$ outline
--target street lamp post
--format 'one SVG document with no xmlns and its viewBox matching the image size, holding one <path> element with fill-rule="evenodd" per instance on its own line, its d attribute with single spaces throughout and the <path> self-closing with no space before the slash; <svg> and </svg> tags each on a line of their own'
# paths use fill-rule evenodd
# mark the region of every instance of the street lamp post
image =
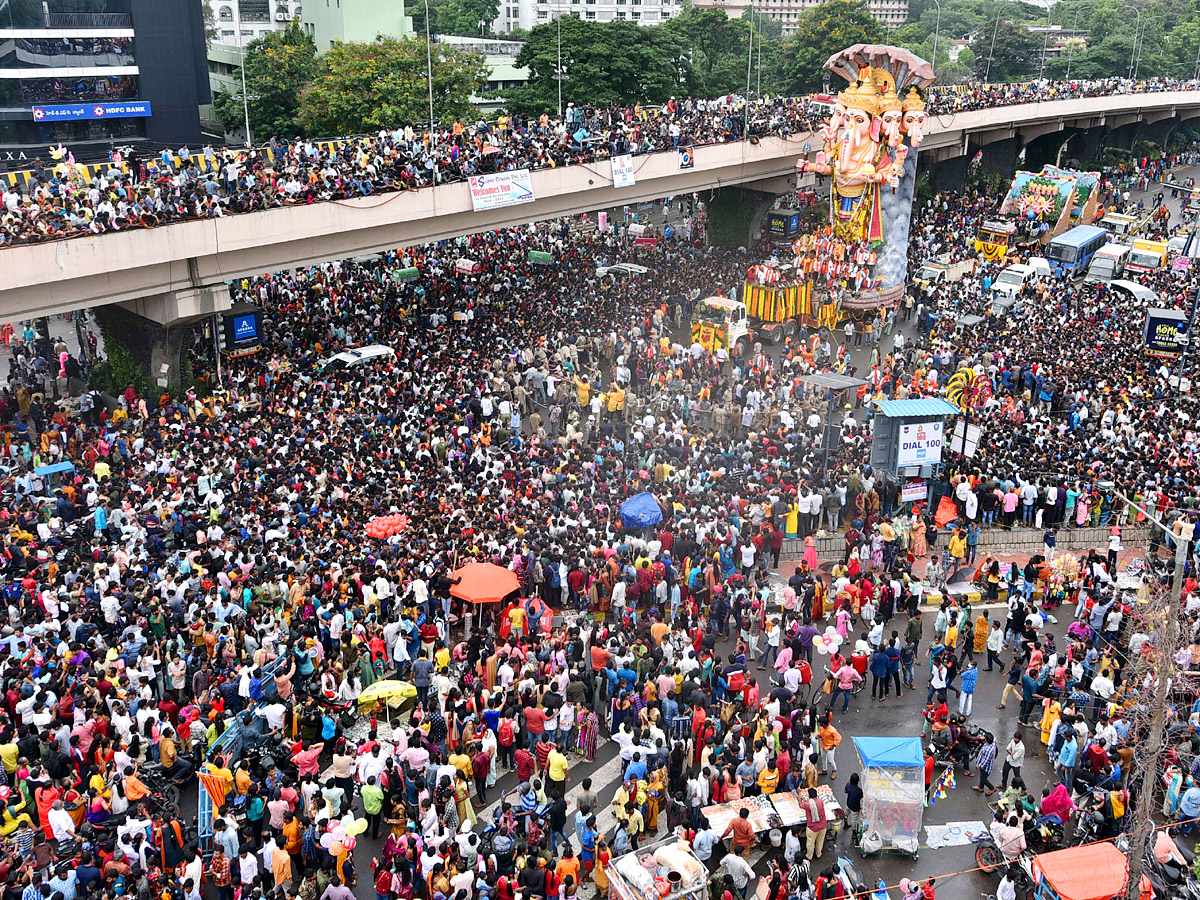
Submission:
<svg viewBox="0 0 1200 900">
<path fill-rule="evenodd" d="M 1144 32 L 1152 20 L 1166 18 L 1162 15 L 1151 15 L 1147 17 L 1147 25 L 1143 27 L 1141 34 L 1136 41 L 1136 45 L 1137 51 L 1133 74 L 1135 81 L 1140 71 L 1140 61 L 1144 45 Z"/>
<path fill-rule="evenodd" d="M 940 32 L 940 14 L 941 16 L 940 0 L 934 0 L 937 11 L 935 26 L 935 34 L 934 38 L 932 66 L 936 71 L 937 59 L 937 54 Z"/>
<path fill-rule="evenodd" d="M 429 5 L 428 0 L 424 0 L 425 22 L 425 32 L 427 48 L 427 75 L 429 118 L 429 133 L 430 139 L 429 150 L 432 163 L 432 186 L 437 187 L 437 170 L 436 147 L 432 74 L 432 60 Z"/>
<path fill-rule="evenodd" d="M 994 48 L 997 36 L 999 23 L 1001 16 L 1000 6 L 998 6 L 997 14 L 994 26 L 993 36 L 990 44 L 984 82 L 990 84 L 990 68 L 994 58 Z M 1011 0 L 1011 2 L 1016 2 L 1016 0 Z"/>
<path fill-rule="evenodd" d="M 1128 79 L 1132 80 L 1138 41 L 1137 37 L 1140 31 L 1140 25 L 1141 9 L 1133 6 L 1123 6 L 1122 9 L 1134 9 L 1136 13 L 1135 26 L 1135 38 L 1131 52 L 1131 56 L 1128 71 Z"/>
<path fill-rule="evenodd" d="M 1046 60 L 1046 56 L 1048 47 L 1048 41 L 1050 33 L 1049 23 L 1048 25 L 1044 37 L 1043 49 L 1041 57 L 1041 61 L 1039 71 L 1039 81 L 1043 79 Z"/>
<path fill-rule="evenodd" d="M 241 88 L 243 104 L 245 136 L 247 150 L 252 146 L 252 140 L 248 109 L 249 102 L 245 72 L 245 57 L 243 36 L 241 32 L 240 11 L 240 6 L 236 1 L 233 5 L 235 16 L 235 27 L 239 52 Z"/>
<path fill-rule="evenodd" d="M 1071 66 L 1073 61 L 1073 43 L 1080 13 L 1085 7 L 1090 9 L 1090 5 L 1077 8 L 1073 22 L 1071 38 L 1068 41 L 1068 64 L 1065 77 L 1069 82 Z M 1197 60 L 1200 61 L 1200 55 Z"/>
</svg>

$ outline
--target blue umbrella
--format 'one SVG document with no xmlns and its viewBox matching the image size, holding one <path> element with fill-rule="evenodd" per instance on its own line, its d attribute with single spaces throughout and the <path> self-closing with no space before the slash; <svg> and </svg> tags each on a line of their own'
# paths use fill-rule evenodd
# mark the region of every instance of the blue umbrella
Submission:
<svg viewBox="0 0 1200 900">
<path fill-rule="evenodd" d="M 647 528 L 657 524 L 663 520 L 663 514 L 658 502 L 650 492 L 642 492 L 625 501 L 620 508 L 620 514 L 623 525 L 627 528 Z"/>
</svg>

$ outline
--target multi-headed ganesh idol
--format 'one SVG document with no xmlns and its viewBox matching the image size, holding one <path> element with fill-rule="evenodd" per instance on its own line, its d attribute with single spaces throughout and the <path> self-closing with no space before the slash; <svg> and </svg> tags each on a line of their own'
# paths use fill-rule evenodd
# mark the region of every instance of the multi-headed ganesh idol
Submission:
<svg viewBox="0 0 1200 900">
<path fill-rule="evenodd" d="M 886 185 L 895 189 L 903 172 L 906 150 L 900 140 L 904 107 L 890 83 L 883 94 L 879 91 L 871 69 L 864 68 L 857 83 L 838 95 L 838 106 L 823 134 L 827 148 L 817 154 L 815 162 L 802 161 L 800 171 L 815 171 L 832 177 L 834 197 L 834 228 L 843 240 L 876 243 L 883 240 L 880 207 L 880 187 Z M 886 122 L 890 132 L 883 131 Z"/>
</svg>

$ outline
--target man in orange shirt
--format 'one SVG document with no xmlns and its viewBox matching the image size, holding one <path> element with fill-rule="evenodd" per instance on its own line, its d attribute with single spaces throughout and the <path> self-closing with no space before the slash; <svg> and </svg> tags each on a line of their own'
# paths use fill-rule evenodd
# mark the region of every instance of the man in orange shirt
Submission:
<svg viewBox="0 0 1200 900">
<path fill-rule="evenodd" d="M 741 808 L 738 817 L 733 819 L 722 834 L 722 839 L 731 835 L 731 847 L 735 852 L 738 847 L 751 848 L 755 842 L 755 832 L 749 821 L 749 809 Z"/>
</svg>

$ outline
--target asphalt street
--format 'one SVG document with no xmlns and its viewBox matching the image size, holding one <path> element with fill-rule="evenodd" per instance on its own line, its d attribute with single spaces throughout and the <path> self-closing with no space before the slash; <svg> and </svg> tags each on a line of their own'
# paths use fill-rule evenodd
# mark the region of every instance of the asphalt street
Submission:
<svg viewBox="0 0 1200 900">
<path fill-rule="evenodd" d="M 937 878 L 938 893 L 944 896 L 982 896 L 995 891 L 996 878 L 973 870 L 975 866 L 975 846 L 968 844 L 933 850 L 926 846 L 924 831 L 918 860 L 888 855 L 864 858 L 852 847 L 848 831 L 841 832 L 836 843 L 828 842 L 820 866 L 828 865 L 838 855 L 848 855 L 872 883 L 880 877 L 893 886 L 902 878 Z M 869 689 L 852 698 L 847 712 L 835 709 L 835 722 L 844 739 L 838 753 L 838 779 L 831 784 L 839 800 L 844 800 L 844 787 L 851 774 L 862 770 L 851 740 L 853 736 L 919 736 L 926 691 L 928 664 L 917 667 L 917 690 L 906 692 L 902 700 L 893 697 L 884 702 L 872 701 Z M 615 743 L 602 741 L 596 761 L 589 763 L 572 754 L 568 797 L 570 821 L 582 779 L 589 776 L 605 807 L 599 823 L 603 831 L 615 824 L 609 802 L 621 782 L 622 768 Z M 1018 728 L 1016 703 L 1003 710 L 996 709 L 1005 681 L 1002 672 L 980 674 L 971 722 L 993 732 L 1001 749 L 993 779 L 998 783 L 1003 746 Z M 984 797 L 970 789 L 977 782 L 960 774 L 955 791 L 925 810 L 924 825 L 963 823 L 966 829 L 990 822 L 990 810 Z M 1038 728 L 1021 728 L 1030 752 L 1038 751 L 1038 756 L 1027 759 L 1022 775 L 1035 796 L 1053 773 L 1041 750 Z M 380 850 L 383 842 L 361 835 L 355 853 L 359 874 L 356 896 L 365 900 L 374 898 L 368 863 Z M 477 811 L 481 824 L 491 819 L 501 797 L 517 787 L 514 773 L 503 773 L 489 797 L 490 803 Z M 750 857 L 760 875 L 766 871 L 770 853 L 781 852 L 760 844 Z M 185 789 L 181 804 L 184 817 L 195 816 L 196 788 Z M 869 370 L 869 347 L 855 348 L 852 358 L 860 373 Z M 933 614 L 925 618 L 922 647 L 927 647 L 932 636 Z M 1048 629 L 1061 639 L 1070 620 L 1064 619 Z M 1177 179 L 1200 175 L 1200 167 L 1176 170 Z M 754 666 L 760 684 L 768 683 L 771 672 Z M 590 884 L 580 890 L 582 900 L 589 900 L 595 893 Z M 903 632 L 905 618 L 901 615 L 889 626 Z M 661 206 L 650 214 L 654 223 L 662 222 Z M 1158 192 L 1155 186 L 1149 193 L 1133 195 L 1135 200 Z M 720 652 L 727 655 L 732 644 L 719 645 Z M 671 221 L 677 221 L 677 205 L 672 206 Z M 660 818 L 660 834 L 665 830 L 665 815 Z M 622 211 L 610 210 L 610 221 Z M 361 813 L 361 801 L 356 799 L 355 810 Z M 791 571 L 784 562 L 784 576 Z M 911 336 L 911 324 L 904 329 Z"/>
</svg>

